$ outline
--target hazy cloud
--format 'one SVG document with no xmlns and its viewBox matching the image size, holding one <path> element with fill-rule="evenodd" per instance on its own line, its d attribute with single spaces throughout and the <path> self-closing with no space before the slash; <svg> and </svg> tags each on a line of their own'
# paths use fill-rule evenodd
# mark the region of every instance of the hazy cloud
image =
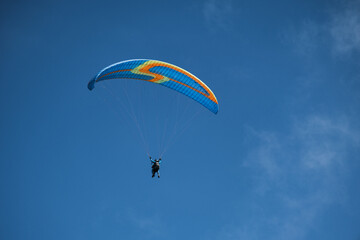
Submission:
<svg viewBox="0 0 360 240">
<path fill-rule="evenodd" d="M 203 15 L 207 25 L 212 31 L 221 30 L 228 30 L 231 28 L 232 22 L 232 18 L 234 13 L 234 9 L 232 0 L 208 0 L 204 2 L 203 7 Z"/>
<path fill-rule="evenodd" d="M 323 22 L 317 22 L 309 19 L 305 20 L 300 27 L 289 29 L 285 35 L 285 40 L 291 43 L 297 53 L 306 56 L 312 56 L 317 53 L 320 49 L 325 48 L 336 56 L 342 56 L 360 52 L 360 6 L 354 5 L 348 5 L 343 9 L 336 10 L 336 11 L 329 15 L 328 20 Z"/>
<path fill-rule="evenodd" d="M 140 214 L 132 209 L 128 211 L 129 222 L 145 237 L 145 236 L 153 238 L 157 238 L 166 236 L 166 230 L 165 223 L 163 222 L 158 214 L 147 216 L 143 214 Z"/>
<path fill-rule="evenodd" d="M 335 53 L 340 54 L 348 54 L 354 52 L 360 52 L 360 9 L 348 9 L 343 12 L 333 15 L 330 25 L 330 32 L 333 39 L 333 49 Z"/>
<path fill-rule="evenodd" d="M 348 148 L 358 144 L 359 140 L 359 134 L 351 129 L 346 119 L 334 120 L 317 116 L 313 116 L 304 123 L 299 123 L 294 126 L 294 134 L 302 144 L 301 159 L 300 159 L 303 166 L 311 169 L 317 169 L 324 170 L 328 168 L 336 168 L 344 164 L 345 158 Z"/>
<path fill-rule="evenodd" d="M 317 51 L 320 44 L 322 33 L 323 35 L 323 30 L 321 26 L 312 21 L 308 20 L 306 20 L 300 29 L 291 29 L 285 36 L 286 41 L 291 43 L 294 48 L 295 52 L 301 55 L 307 56 L 309 57 L 313 55 Z"/>
<path fill-rule="evenodd" d="M 334 119 L 322 116 L 311 116 L 294 121 L 288 134 L 284 135 L 271 132 L 259 132 L 252 130 L 248 133 L 258 140 L 258 145 L 250 151 L 245 166 L 253 172 L 254 194 L 258 196 L 259 202 L 254 204 L 253 208 L 273 208 L 277 210 L 263 213 L 261 219 L 251 218 L 247 224 L 239 228 L 233 227 L 225 231 L 229 239 L 261 239 L 265 236 L 259 235 L 259 229 L 268 229 L 273 235 L 267 239 L 303 239 L 314 223 L 326 209 L 334 205 L 341 204 L 346 200 L 346 186 L 344 177 L 348 167 L 349 152 L 359 147 L 359 132 L 351 127 L 346 117 Z M 265 198 L 270 202 L 276 202 L 271 206 L 264 206 L 261 200 Z"/>
</svg>

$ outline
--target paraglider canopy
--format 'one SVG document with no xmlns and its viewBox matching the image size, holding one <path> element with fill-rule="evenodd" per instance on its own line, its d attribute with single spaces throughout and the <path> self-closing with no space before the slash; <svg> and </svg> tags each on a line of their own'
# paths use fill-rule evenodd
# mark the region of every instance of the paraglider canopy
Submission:
<svg viewBox="0 0 360 240">
<path fill-rule="evenodd" d="M 88 89 L 93 90 L 96 83 L 104 80 L 117 79 L 136 79 L 159 84 L 179 92 L 193 99 L 208 109 L 216 115 L 218 111 L 218 102 L 214 94 L 208 86 L 195 76 L 182 68 L 176 66 L 162 61 L 142 59 L 138 59 L 134 60 L 129 60 L 116 63 L 105 68 L 98 73 L 88 84 Z"/>
</svg>

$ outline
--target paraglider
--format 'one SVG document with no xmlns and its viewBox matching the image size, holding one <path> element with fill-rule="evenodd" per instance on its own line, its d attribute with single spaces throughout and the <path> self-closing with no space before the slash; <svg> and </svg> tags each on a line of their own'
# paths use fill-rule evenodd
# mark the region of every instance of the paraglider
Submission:
<svg viewBox="0 0 360 240">
<path fill-rule="evenodd" d="M 152 179 L 155 175 L 156 172 L 159 179 L 160 178 L 160 174 L 159 170 L 160 168 L 160 164 L 162 160 L 161 158 L 153 160 L 151 156 L 149 156 L 152 166 Z"/>
<path fill-rule="evenodd" d="M 120 79 L 135 79 L 158 84 L 164 86 L 180 93 L 190 98 L 199 103 L 213 113 L 218 114 L 218 101 L 211 89 L 207 85 L 194 75 L 187 71 L 177 66 L 164 62 L 155 60 L 143 59 L 135 59 L 119 62 L 111 65 L 103 69 L 89 81 L 87 86 L 90 91 L 92 91 L 98 83 L 105 80 Z M 160 168 L 161 158 L 172 139 L 170 138 L 165 147 L 164 144 L 159 144 L 161 150 L 159 154 L 160 158 L 154 160 L 150 157 L 150 158 L 152 165 L 152 178 L 156 173 L 159 179 L 160 177 Z M 137 126 L 138 131 L 144 145 L 146 145 L 148 141 L 146 141 L 140 125 L 141 122 L 147 122 L 148 119 L 141 121 L 139 120 L 132 108 L 130 111 L 126 111 Z M 143 95 L 139 92 L 132 92 L 129 95 L 139 98 Z M 171 134 L 177 133 L 180 124 L 176 123 L 174 129 Z M 121 103 L 123 105 L 132 107 L 132 101 L 128 100 L 128 104 Z M 165 134 L 157 133 L 157 135 L 164 138 Z M 148 147 L 146 146 L 146 153 L 150 156 Z M 151 126 L 149 122 L 149 129 L 154 129 L 154 126 Z M 166 133 L 167 122 L 164 125 L 166 130 L 162 133 Z M 127 92 L 124 96 L 128 97 Z"/>
</svg>

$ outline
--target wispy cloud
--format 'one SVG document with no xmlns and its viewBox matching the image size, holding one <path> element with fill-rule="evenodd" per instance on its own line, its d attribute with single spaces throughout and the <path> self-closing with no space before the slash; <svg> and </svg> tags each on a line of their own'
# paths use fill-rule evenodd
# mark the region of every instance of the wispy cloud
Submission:
<svg viewBox="0 0 360 240">
<path fill-rule="evenodd" d="M 339 9 L 328 15 L 328 20 L 323 22 L 319 22 L 308 19 L 304 20 L 301 26 L 290 30 L 285 35 L 285 39 L 293 45 L 296 52 L 302 55 L 309 56 L 311 57 L 319 52 L 320 49 L 327 48 L 328 51 L 334 54 L 334 56 L 339 57 L 348 56 L 355 53 L 360 53 L 360 8 L 359 4 L 350 4 L 345 6 L 345 8 Z"/>
<path fill-rule="evenodd" d="M 207 25 L 211 31 L 224 30 L 230 30 L 232 25 L 232 19 L 234 12 L 234 8 L 232 0 L 208 0 L 204 2 L 203 7 L 203 15 Z"/>
<path fill-rule="evenodd" d="M 303 24 L 299 30 L 294 28 L 290 30 L 285 34 L 285 38 L 287 42 L 290 42 L 293 47 L 295 52 L 303 56 L 312 57 L 314 53 L 318 50 L 320 43 L 321 37 L 323 33 L 323 30 L 321 26 L 313 21 L 309 20 L 305 20 Z"/>
<path fill-rule="evenodd" d="M 273 132 L 258 132 L 250 129 L 249 133 L 258 143 L 256 147 L 250 151 L 245 165 L 253 174 L 254 192 L 255 200 L 253 210 L 266 208 L 270 208 L 259 215 L 255 214 L 250 218 L 248 223 L 239 227 L 233 226 L 225 229 L 222 235 L 226 239 L 261 239 L 265 237 L 260 233 L 265 230 L 271 231 L 271 237 L 267 236 L 267 239 L 304 239 L 316 220 L 320 217 L 326 209 L 346 201 L 346 194 L 345 173 L 348 169 L 350 151 L 358 148 L 360 144 L 360 133 L 352 127 L 346 117 L 332 118 L 321 116 L 310 116 L 304 119 L 294 120 L 288 134 L 281 134 Z M 263 199 L 273 203 L 272 205 L 264 205 Z M 273 207 L 277 211 L 270 211 Z"/>
<path fill-rule="evenodd" d="M 330 32 L 333 39 L 333 51 L 337 54 L 350 54 L 354 52 L 360 52 L 360 9 L 353 8 L 351 9 L 347 9 L 343 12 L 338 13 L 333 15 L 330 25 Z"/>
<path fill-rule="evenodd" d="M 156 214 L 151 216 L 147 216 L 138 213 L 133 210 L 129 210 L 128 215 L 130 223 L 138 230 L 140 236 L 153 238 L 166 237 L 166 230 L 165 223 L 161 220 L 160 216 Z"/>
<path fill-rule="evenodd" d="M 294 134 L 302 144 L 303 148 L 300 154 L 303 166 L 311 169 L 328 170 L 326 169 L 337 168 L 344 164 L 345 158 L 348 148 L 359 143 L 359 134 L 351 129 L 346 119 L 339 119 L 335 121 L 330 119 L 317 116 L 313 116 L 304 123 L 297 123 L 294 129 Z"/>
</svg>

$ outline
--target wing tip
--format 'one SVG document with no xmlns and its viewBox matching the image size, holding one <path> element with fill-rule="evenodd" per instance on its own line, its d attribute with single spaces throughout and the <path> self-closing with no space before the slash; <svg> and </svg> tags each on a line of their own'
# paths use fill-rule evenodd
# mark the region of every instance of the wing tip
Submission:
<svg viewBox="0 0 360 240">
<path fill-rule="evenodd" d="M 216 116 L 219 110 L 218 106 L 217 104 L 215 108 L 211 110 Z"/>
<path fill-rule="evenodd" d="M 91 79 L 93 80 L 90 80 L 87 86 L 90 91 L 94 89 L 95 85 L 94 87 L 95 83 L 95 78 Z"/>
</svg>

